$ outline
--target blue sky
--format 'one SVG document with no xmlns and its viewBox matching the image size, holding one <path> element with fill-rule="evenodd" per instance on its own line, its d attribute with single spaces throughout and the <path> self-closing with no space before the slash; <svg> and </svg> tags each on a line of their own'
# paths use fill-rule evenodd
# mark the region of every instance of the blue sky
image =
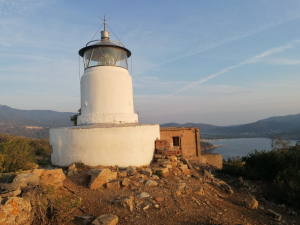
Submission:
<svg viewBox="0 0 300 225">
<path fill-rule="evenodd" d="M 133 0 L 129 1 L 29 0 L 0 0 L 0 104 L 20 109 L 48 109 L 64 112 L 75 112 L 80 106 L 79 74 L 83 74 L 83 64 L 80 58 L 80 72 L 78 52 L 94 35 L 102 23 L 98 16 L 103 16 L 105 12 L 109 18 L 108 24 L 126 47 L 131 50 L 133 68 L 129 70 L 133 78 L 135 111 L 139 111 L 140 122 L 146 123 L 187 122 L 204 123 L 216 125 L 232 125 L 253 122 L 267 117 L 300 113 L 300 26 L 300 1 L 255 0 L 249 1 L 232 0 L 156 1 Z M 116 39 L 111 32 L 110 39 Z M 100 38 L 98 33 L 95 38 Z"/>
</svg>

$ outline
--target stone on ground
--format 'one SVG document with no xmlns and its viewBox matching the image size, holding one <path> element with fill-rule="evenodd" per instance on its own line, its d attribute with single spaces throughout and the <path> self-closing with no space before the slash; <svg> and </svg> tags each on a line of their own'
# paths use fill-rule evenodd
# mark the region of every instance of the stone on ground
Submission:
<svg viewBox="0 0 300 225">
<path fill-rule="evenodd" d="M 106 214 L 102 215 L 96 218 L 92 223 L 92 225 L 116 225 L 118 221 L 118 217 L 114 215 L 110 214 Z"/>
<path fill-rule="evenodd" d="M 234 193 L 231 187 L 231 185 L 230 187 L 227 183 L 223 182 L 221 182 L 219 183 L 221 188 L 225 190 L 227 193 L 232 194 Z"/>
<path fill-rule="evenodd" d="M 158 183 L 157 182 L 152 180 L 148 180 L 145 184 L 147 186 L 153 187 L 158 185 Z"/>
<path fill-rule="evenodd" d="M 277 213 L 270 209 L 267 209 L 268 214 L 276 220 L 279 221 L 281 221 L 281 215 Z"/>
<path fill-rule="evenodd" d="M 4 191 L 6 192 L 1 192 L 0 197 L 2 198 L 9 197 L 13 197 L 18 195 L 21 194 L 21 190 L 22 189 L 18 188 L 14 190 Z"/>
<path fill-rule="evenodd" d="M 111 170 L 109 169 L 93 169 L 88 172 L 88 175 L 92 176 L 91 177 L 91 179 L 89 185 L 88 185 L 90 189 L 94 189 L 103 187 L 103 185 L 111 181 L 116 179 L 117 177 L 117 172 L 111 172 Z"/>
<path fill-rule="evenodd" d="M 124 178 L 122 181 L 122 186 L 126 186 L 125 187 L 129 185 L 130 183 L 130 179 L 128 178 Z"/>
<path fill-rule="evenodd" d="M 127 168 L 126 171 L 129 177 L 130 176 L 131 176 L 137 173 L 136 168 L 132 166 L 131 166 Z"/>
<path fill-rule="evenodd" d="M 14 179 L 13 182 L 25 182 L 27 184 L 31 184 L 35 185 L 39 183 L 39 176 L 37 174 L 33 173 L 20 173 L 22 174 L 18 174 Z"/>
<path fill-rule="evenodd" d="M 52 170 L 47 170 L 43 171 L 42 175 L 40 177 L 40 183 L 47 186 L 48 185 L 57 187 L 61 187 L 63 184 L 63 182 L 66 178 L 65 174 L 64 174 L 62 169 L 56 169 Z"/>
<path fill-rule="evenodd" d="M 116 190 L 120 188 L 120 181 L 116 180 L 118 181 L 112 181 L 107 183 L 106 186 L 107 184 L 107 189 L 114 190 Z"/>
<path fill-rule="evenodd" d="M 162 175 L 164 176 L 168 176 L 169 174 L 169 169 L 168 168 L 160 167 L 155 167 L 157 168 L 153 168 L 151 169 L 155 172 L 153 173 L 157 173 L 157 171 L 161 171 Z"/>
<path fill-rule="evenodd" d="M 77 167 L 75 166 L 77 165 L 73 164 L 67 169 L 69 170 L 73 170 Z"/>
<path fill-rule="evenodd" d="M 203 187 L 199 187 L 201 188 L 194 193 L 202 196 L 204 195 L 204 192 Z"/>
<path fill-rule="evenodd" d="M 152 175 L 152 177 L 151 178 L 155 180 L 157 179 L 161 179 L 156 175 Z"/>
<path fill-rule="evenodd" d="M 45 170 L 43 169 L 34 169 L 30 172 L 36 174 L 40 177 L 43 173 Z"/>
<path fill-rule="evenodd" d="M 11 183 L 2 183 L 0 186 L 0 188 L 8 191 L 16 190 L 23 187 L 25 187 L 28 185 L 24 182 L 15 182 Z"/>
<path fill-rule="evenodd" d="M 32 208 L 29 200 L 17 197 L 10 197 L 5 201 L 7 202 L 2 202 L 0 206 L 0 224 L 13 225 L 17 224 L 20 225 L 24 225 L 31 221 L 32 217 L 31 210 L 32 212 Z"/>
<path fill-rule="evenodd" d="M 177 190 L 181 190 L 185 189 L 186 185 L 185 183 L 178 183 L 177 188 Z"/>
<path fill-rule="evenodd" d="M 205 180 L 209 180 L 213 181 L 214 179 L 214 175 L 210 174 L 212 173 L 206 170 L 204 170 L 204 178 Z"/>
<path fill-rule="evenodd" d="M 153 172 L 152 171 L 150 168 L 143 168 L 141 172 L 149 177 L 151 176 Z"/>
<path fill-rule="evenodd" d="M 122 172 L 118 172 L 118 176 L 121 177 L 127 177 L 127 172 L 125 171 L 120 171 Z"/>
<path fill-rule="evenodd" d="M 177 157 L 175 156 L 170 156 L 169 158 L 170 162 L 177 162 Z"/>
<path fill-rule="evenodd" d="M 71 176 L 76 175 L 78 171 L 77 171 L 76 167 L 75 169 L 68 170 L 67 175 L 67 176 Z"/>
<path fill-rule="evenodd" d="M 158 197 L 154 199 L 158 202 L 161 202 L 165 200 L 161 197 Z"/>
<path fill-rule="evenodd" d="M 146 198 L 150 197 L 150 193 L 149 195 L 147 192 L 143 192 L 139 194 L 138 197 L 141 198 Z"/>
<path fill-rule="evenodd" d="M 187 165 L 181 165 L 179 169 L 181 170 L 183 174 L 188 175 L 189 175 L 191 171 L 190 170 Z"/>
<path fill-rule="evenodd" d="M 250 209 L 257 209 L 258 207 L 258 201 L 252 196 L 246 199 L 245 200 L 245 206 Z"/>
<path fill-rule="evenodd" d="M 113 203 L 115 206 L 123 207 L 127 209 L 131 212 L 133 211 L 133 196 L 129 196 L 131 197 L 128 197 L 120 199 L 114 200 Z"/>
</svg>

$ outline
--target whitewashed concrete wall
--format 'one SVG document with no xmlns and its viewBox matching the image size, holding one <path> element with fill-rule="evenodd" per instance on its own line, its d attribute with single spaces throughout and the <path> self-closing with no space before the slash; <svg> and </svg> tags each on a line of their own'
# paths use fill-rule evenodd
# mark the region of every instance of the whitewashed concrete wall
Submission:
<svg viewBox="0 0 300 225">
<path fill-rule="evenodd" d="M 95 67 L 86 69 L 81 79 L 81 116 L 78 117 L 78 125 L 83 124 L 106 123 L 138 123 L 138 115 L 134 113 L 132 78 L 126 69 L 120 67 L 108 66 L 97 66 Z"/>
<path fill-rule="evenodd" d="M 151 125 L 147 124 L 139 124 L 111 125 L 108 124 L 104 125 L 91 125 L 60 128 L 54 128 L 50 130 L 50 143 L 53 149 L 51 160 L 53 164 L 61 166 L 69 166 L 76 162 L 82 162 L 87 165 L 94 166 L 100 165 L 107 166 L 111 166 L 115 165 L 122 166 L 136 166 L 149 165 L 152 160 L 155 149 L 155 140 L 160 138 L 160 130 L 158 124 Z"/>
</svg>

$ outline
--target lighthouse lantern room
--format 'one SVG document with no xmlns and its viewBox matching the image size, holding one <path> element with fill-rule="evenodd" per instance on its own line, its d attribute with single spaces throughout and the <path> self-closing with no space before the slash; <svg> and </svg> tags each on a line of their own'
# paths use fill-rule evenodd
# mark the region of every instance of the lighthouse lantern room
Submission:
<svg viewBox="0 0 300 225">
<path fill-rule="evenodd" d="M 77 126 L 50 129 L 50 143 L 53 149 L 51 160 L 53 164 L 61 166 L 68 166 L 77 162 L 82 162 L 87 165 L 94 166 L 100 165 L 107 166 L 117 165 L 122 166 L 137 166 L 148 165 L 152 160 L 155 148 L 155 140 L 160 138 L 159 124 L 142 124 L 138 123 L 138 116 L 134 111 L 133 97 L 132 78 L 129 74 L 127 59 L 131 56 L 131 52 L 120 42 L 109 40 L 109 31 L 106 31 L 106 22 L 104 18 L 104 29 L 101 33 L 101 40 L 95 40 L 87 43 L 85 47 L 79 50 L 79 55 L 83 58 L 84 70 L 80 83 L 81 93 L 81 115 L 78 116 L 77 122 Z"/>
</svg>

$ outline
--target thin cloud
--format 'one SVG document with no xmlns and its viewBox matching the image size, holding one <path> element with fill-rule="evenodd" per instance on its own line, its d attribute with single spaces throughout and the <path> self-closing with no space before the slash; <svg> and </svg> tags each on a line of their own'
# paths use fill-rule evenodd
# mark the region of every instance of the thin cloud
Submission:
<svg viewBox="0 0 300 225">
<path fill-rule="evenodd" d="M 276 65 L 300 65 L 300 60 L 286 59 L 270 59 L 272 60 L 268 60 L 268 63 Z"/>
<path fill-rule="evenodd" d="M 11 45 L 2 41 L 0 41 L 0 44 L 6 47 L 9 47 Z"/>
<path fill-rule="evenodd" d="M 244 65 L 256 63 L 265 57 L 266 57 L 275 53 L 283 52 L 284 51 L 293 47 L 294 47 L 294 44 L 292 43 L 298 43 L 300 40 L 296 40 L 291 43 L 286 45 L 285 45 L 273 48 L 270 49 L 264 52 L 249 59 L 239 63 L 233 66 L 230 66 L 223 69 L 218 72 L 207 77 L 198 81 L 192 83 L 182 88 L 177 91 L 172 93 L 169 95 L 167 96 L 171 96 L 173 95 L 184 91 L 191 88 L 192 87 L 197 85 L 202 84 L 213 78 L 214 78 L 222 74 L 227 73 L 232 70 L 242 66 Z"/>
</svg>

